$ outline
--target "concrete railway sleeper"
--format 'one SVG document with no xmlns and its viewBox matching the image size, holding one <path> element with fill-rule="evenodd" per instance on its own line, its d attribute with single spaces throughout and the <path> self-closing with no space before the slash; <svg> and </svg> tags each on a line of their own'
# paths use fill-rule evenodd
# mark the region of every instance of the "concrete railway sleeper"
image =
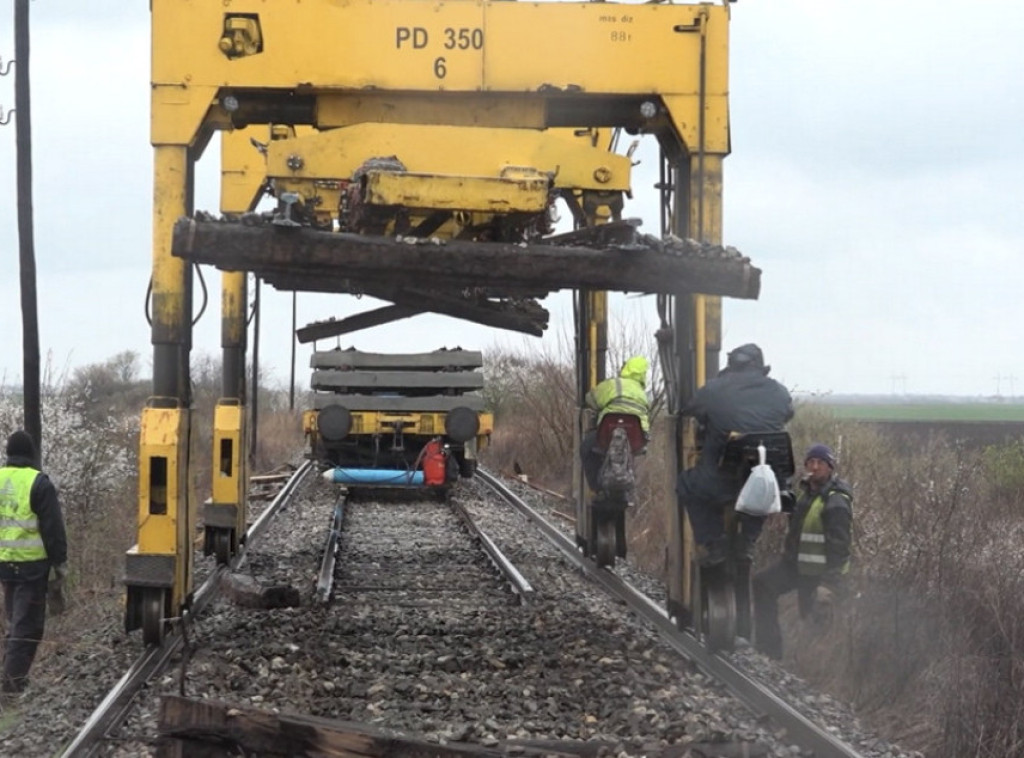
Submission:
<svg viewBox="0 0 1024 758">
<path fill-rule="evenodd" d="M 361 749 L 341 755 L 503 755 L 683 756 L 690 755 L 833 756 L 902 756 L 888 746 L 858 751 L 818 737 L 817 744 L 769 708 L 733 694 L 752 685 L 729 674 L 726 660 L 680 651 L 673 625 L 650 620 L 659 612 L 653 601 L 622 593 L 624 584 L 611 570 L 588 572 L 537 528 L 539 522 L 503 505 L 481 481 L 494 481 L 486 475 L 459 485 L 451 497 L 533 588 L 530 602 L 522 604 L 460 526 L 460 519 L 442 502 L 347 501 L 343 525 L 331 524 L 339 492 L 316 477 L 308 477 L 275 512 L 259 539 L 247 539 L 245 556 L 234 572 L 262 587 L 296 587 L 299 604 L 248 608 L 223 596 L 213 598 L 187 627 L 188 645 L 174 644 L 148 663 L 150 685 L 121 708 L 123 724 L 94 730 L 95 748 L 77 739 L 63 755 L 156 755 L 178 739 L 178 752 L 210 748 L 198 737 L 201 731 L 250 754 L 275 755 L 272 734 L 291 734 L 298 727 L 320 740 L 313 746 L 291 741 L 290 754 L 301 755 L 343 744 Z M 321 553 L 333 528 L 339 537 L 329 603 L 316 602 Z"/>
</svg>

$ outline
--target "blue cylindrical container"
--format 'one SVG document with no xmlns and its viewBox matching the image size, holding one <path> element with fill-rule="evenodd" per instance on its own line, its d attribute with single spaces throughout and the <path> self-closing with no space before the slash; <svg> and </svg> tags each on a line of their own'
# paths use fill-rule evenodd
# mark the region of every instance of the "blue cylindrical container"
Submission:
<svg viewBox="0 0 1024 758">
<path fill-rule="evenodd" d="M 383 486 L 423 486 L 423 471 L 414 471 L 383 469 L 333 468 L 324 472 L 322 476 L 326 481 L 343 484 L 375 484 Z"/>
</svg>

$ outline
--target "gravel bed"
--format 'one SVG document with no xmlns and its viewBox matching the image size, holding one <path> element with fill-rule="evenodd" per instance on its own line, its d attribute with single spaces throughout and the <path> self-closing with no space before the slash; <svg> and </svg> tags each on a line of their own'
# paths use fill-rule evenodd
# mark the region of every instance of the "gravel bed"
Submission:
<svg viewBox="0 0 1024 758">
<path fill-rule="evenodd" d="M 826 694 L 816 691 L 805 682 L 787 671 L 777 662 L 748 647 L 738 650 L 729 656 L 731 662 L 750 676 L 760 682 L 816 723 L 826 725 L 833 735 L 854 747 L 866 758 L 922 758 L 922 753 L 902 749 L 864 727 L 849 706 Z M 554 526 L 571 538 L 576 538 L 573 525 L 556 515 L 556 511 L 564 514 L 572 505 L 514 479 L 503 479 L 502 483 Z M 663 583 L 641 571 L 630 563 L 628 557 L 626 561 L 618 561 L 613 572 L 641 591 L 662 607 L 666 606 L 667 594 Z M 474 486 L 487 489 L 482 483 L 474 482 Z"/>
<path fill-rule="evenodd" d="M 412 523 L 402 509 L 355 502 L 351 507 L 339 557 L 337 598 L 328 608 L 314 605 L 315 576 L 337 490 L 310 476 L 295 502 L 253 546 L 242 571 L 265 585 L 290 585 L 299 591 L 301 606 L 255 611 L 220 598 L 195 622 L 190 634 L 194 649 L 185 665 L 185 694 L 273 710 L 370 723 L 377 728 L 422 736 L 442 742 L 460 740 L 489 745 L 527 739 L 587 740 L 606 745 L 602 754 L 618 758 L 725 754 L 730 745 L 745 744 L 754 756 L 797 756 L 801 754 L 741 707 L 723 688 L 693 670 L 626 609 L 608 599 L 559 556 L 521 515 L 497 503 L 488 488 L 475 481 L 461 483 L 455 495 L 534 587 L 536 597 L 523 606 L 466 537 L 457 543 L 449 512 L 430 503 Z M 25 699 L 0 714 L 0 755 L 51 756 L 70 739 L 142 647 L 139 633 L 123 634 L 118 592 L 111 592 L 92 622 L 40 669 Z M 911 756 L 864 732 L 845 707 L 817 694 L 756 653 L 742 654 L 743 665 L 872 758 Z M 161 694 L 178 694 L 181 662 L 149 686 L 105 756 L 154 756 L 155 714 Z M 663 605 L 661 585 L 624 565 L 615 571 Z M 550 512 L 557 503 L 513 481 L 510 486 L 539 510 Z M 720 744 L 721 752 L 696 748 L 696 744 Z"/>
</svg>

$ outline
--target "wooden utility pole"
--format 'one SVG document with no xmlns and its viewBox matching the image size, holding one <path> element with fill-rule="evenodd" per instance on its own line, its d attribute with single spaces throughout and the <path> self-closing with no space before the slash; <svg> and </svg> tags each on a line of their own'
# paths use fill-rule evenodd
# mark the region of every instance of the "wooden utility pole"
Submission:
<svg viewBox="0 0 1024 758">
<path fill-rule="evenodd" d="M 15 89 L 17 172 L 17 193 L 23 345 L 23 400 L 25 429 L 34 440 L 40 462 L 42 458 L 41 409 L 40 404 L 40 359 L 33 224 L 29 59 L 29 0 L 15 0 L 15 54 L 16 66 Z"/>
</svg>

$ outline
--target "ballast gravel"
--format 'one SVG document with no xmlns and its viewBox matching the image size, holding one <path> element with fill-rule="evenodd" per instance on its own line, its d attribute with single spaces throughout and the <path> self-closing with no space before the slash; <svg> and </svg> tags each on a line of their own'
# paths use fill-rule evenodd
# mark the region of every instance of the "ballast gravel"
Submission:
<svg viewBox="0 0 1024 758">
<path fill-rule="evenodd" d="M 799 751 L 663 644 L 652 630 L 586 580 L 523 517 L 499 501 L 479 480 L 462 481 L 453 494 L 534 587 L 534 598 L 522 604 L 443 504 L 430 501 L 417 513 L 406 503 L 359 499 L 348 506 L 331 605 L 315 604 L 315 579 L 338 490 L 311 475 L 302 486 L 295 501 L 249 549 L 249 558 L 240 570 L 262 585 L 289 585 L 298 590 L 300 606 L 257 610 L 219 598 L 189 628 L 190 650 L 154 681 L 136 702 L 126 725 L 105 744 L 102 756 L 156 755 L 156 713 L 162 694 L 181 694 L 269 710 L 362 722 L 379 729 L 436 741 L 495 745 L 540 740 L 589 741 L 599 754 L 619 758 L 718 755 L 800 756 Z M 27 694 L 0 712 L 0 755 L 47 756 L 59 754 L 142 648 L 139 633 L 123 633 L 118 591 L 95 602 L 95 612 L 38 666 Z M 756 652 L 736 654 L 742 666 L 870 758 L 913 758 L 864 730 L 845 706 L 817 693 Z M 624 564 L 615 571 L 663 605 L 661 585 Z M 510 486 L 533 507 L 549 515 L 560 503 L 513 481 Z M 212 569 L 212 558 L 201 558 L 201 571 Z"/>
</svg>

